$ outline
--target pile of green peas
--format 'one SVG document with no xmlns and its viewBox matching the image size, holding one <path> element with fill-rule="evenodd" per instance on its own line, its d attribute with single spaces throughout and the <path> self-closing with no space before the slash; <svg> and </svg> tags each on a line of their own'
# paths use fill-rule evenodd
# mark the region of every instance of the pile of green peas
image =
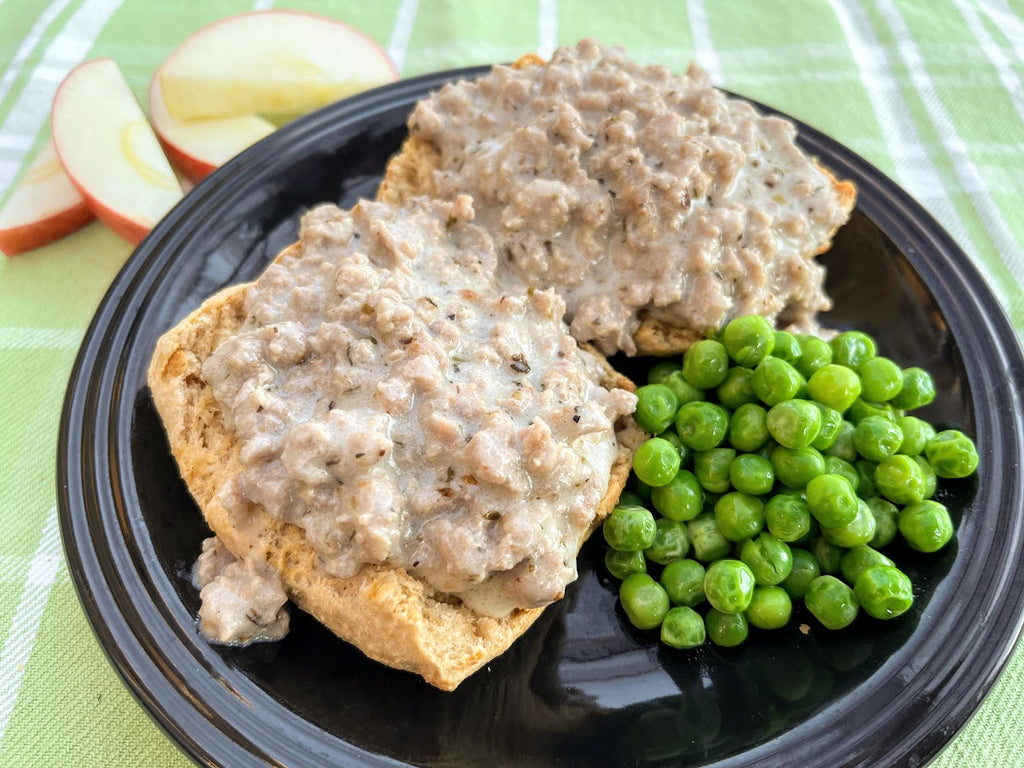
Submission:
<svg viewBox="0 0 1024 768">
<path fill-rule="evenodd" d="M 662 642 L 676 648 L 694 648 L 709 641 L 728 648 L 746 641 L 750 626 L 772 630 L 789 624 L 796 600 L 823 626 L 834 631 L 850 625 L 861 611 L 879 620 L 904 614 L 913 604 L 913 584 L 882 550 L 899 536 L 913 549 L 927 554 L 942 549 L 955 534 L 948 508 L 933 498 L 939 478 L 966 478 L 978 468 L 978 454 L 971 439 L 958 430 L 939 430 L 909 412 L 933 402 L 936 390 L 930 374 L 918 367 L 904 368 L 878 353 L 875 341 L 862 331 L 843 331 L 829 340 L 775 330 L 764 317 L 750 315 L 733 319 L 715 337 L 696 341 L 679 362 L 666 360 L 652 365 L 646 384 L 638 388 L 635 421 L 652 436 L 634 452 L 632 482 L 603 524 L 607 571 L 621 581 L 618 598 L 629 621 L 640 629 L 659 629 Z"/>
</svg>

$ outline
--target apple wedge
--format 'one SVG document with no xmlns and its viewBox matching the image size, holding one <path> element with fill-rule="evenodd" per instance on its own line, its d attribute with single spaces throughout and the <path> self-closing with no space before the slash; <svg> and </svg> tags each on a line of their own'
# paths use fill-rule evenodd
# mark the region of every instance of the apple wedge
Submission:
<svg viewBox="0 0 1024 768">
<path fill-rule="evenodd" d="M 151 80 L 148 95 L 149 116 L 153 129 L 169 160 L 191 181 L 197 182 L 243 150 L 273 132 L 275 128 L 274 124 L 256 115 L 242 115 L 233 117 L 184 120 L 177 120 L 171 116 L 166 107 L 161 86 L 162 69 L 158 69 Z"/>
<path fill-rule="evenodd" d="M 0 210 L 0 251 L 10 256 L 40 247 L 71 233 L 94 219 L 84 199 L 64 171 L 57 156 L 53 143 L 49 141 L 44 146 Z"/>
<path fill-rule="evenodd" d="M 53 141 L 60 161 L 71 180 L 95 215 L 116 233 L 137 244 L 182 196 L 181 187 L 136 99 L 115 62 L 110 59 L 94 59 L 73 69 L 59 87 L 54 100 L 51 117 Z"/>
<path fill-rule="evenodd" d="M 255 115 L 300 115 L 353 93 L 396 80 L 398 74 L 386 51 L 363 33 L 343 23 L 310 14 L 288 11 L 261 11 L 231 16 L 201 29 L 185 40 L 161 67 L 161 84 L 168 113 L 177 120 Z"/>
</svg>

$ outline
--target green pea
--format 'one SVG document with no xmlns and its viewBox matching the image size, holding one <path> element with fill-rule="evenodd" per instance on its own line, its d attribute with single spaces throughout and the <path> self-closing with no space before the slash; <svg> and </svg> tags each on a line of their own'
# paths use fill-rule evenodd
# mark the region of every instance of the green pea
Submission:
<svg viewBox="0 0 1024 768">
<path fill-rule="evenodd" d="M 895 423 L 879 416 L 870 416 L 863 419 L 856 425 L 853 438 L 855 447 L 860 455 L 872 461 L 879 462 L 895 453 L 904 439 L 899 427 Z"/>
<path fill-rule="evenodd" d="M 798 371 L 793 366 L 778 358 L 769 355 L 761 361 L 754 370 L 752 381 L 754 391 L 760 400 L 767 405 L 771 406 L 783 401 L 795 397 L 801 386 L 803 379 Z"/>
<path fill-rule="evenodd" d="M 921 470 L 924 480 L 923 499 L 929 499 L 933 497 L 937 490 L 938 480 L 937 475 L 925 456 L 921 455 L 913 456 L 913 458 Z"/>
<path fill-rule="evenodd" d="M 860 380 L 856 373 L 843 365 L 833 364 L 828 364 L 817 370 L 807 381 L 807 388 L 809 396 L 815 400 L 842 413 L 846 411 L 860 395 L 861 391 Z"/>
<path fill-rule="evenodd" d="M 772 355 L 779 358 L 792 365 L 796 366 L 800 358 L 802 351 L 799 340 L 792 334 L 786 331 L 780 331 L 774 332 L 774 341 Z"/>
<path fill-rule="evenodd" d="M 782 581 L 781 585 L 792 599 L 803 599 L 810 583 L 821 574 L 817 560 L 810 552 L 802 548 L 792 548 L 791 552 L 793 564 L 789 575 Z"/>
<path fill-rule="evenodd" d="M 735 409 L 730 418 L 728 433 L 728 439 L 731 445 L 739 451 L 748 452 L 756 451 L 770 438 L 767 426 L 767 411 L 761 405 L 753 403 L 744 403 Z"/>
<path fill-rule="evenodd" d="M 926 484 L 924 473 L 921 467 L 913 457 L 897 454 L 882 459 L 875 468 L 874 479 L 878 491 L 887 499 L 897 504 L 905 504 L 925 499 Z"/>
<path fill-rule="evenodd" d="M 706 572 L 704 566 L 692 559 L 678 559 L 667 564 L 662 571 L 660 581 L 673 604 L 693 607 L 705 601 L 703 582 Z"/>
<path fill-rule="evenodd" d="M 753 388 L 753 373 L 751 369 L 738 366 L 733 366 L 728 369 L 725 379 L 717 388 L 716 393 L 719 403 L 726 408 L 733 411 L 745 403 L 753 403 L 757 401 L 757 396 Z"/>
<path fill-rule="evenodd" d="M 814 557 L 821 573 L 826 574 L 832 574 L 839 573 L 841 569 L 841 559 L 845 549 L 829 541 L 823 536 L 819 536 L 811 542 L 809 550 Z"/>
<path fill-rule="evenodd" d="M 855 462 L 859 457 L 853 441 L 855 426 L 852 422 L 844 419 L 841 423 L 835 439 L 831 446 L 822 452 L 828 455 L 832 455 L 850 462 Z"/>
<path fill-rule="evenodd" d="M 841 570 L 844 581 L 853 587 L 858 576 L 864 571 L 876 565 L 894 565 L 893 561 L 882 553 L 868 545 L 860 545 L 849 550 L 843 554 L 841 562 Z"/>
<path fill-rule="evenodd" d="M 833 446 L 839 434 L 843 419 L 840 412 L 816 401 L 811 401 L 818 409 L 820 413 L 820 427 L 817 435 L 811 443 L 811 447 L 823 451 Z"/>
<path fill-rule="evenodd" d="M 954 532 L 953 524 L 947 508 L 942 504 L 933 500 L 926 500 L 906 505 L 898 514 L 898 528 L 903 537 L 913 549 L 927 553 L 938 551 L 952 539 Z"/>
<path fill-rule="evenodd" d="M 659 564 L 664 564 L 683 557 L 687 554 L 690 545 L 686 527 L 684 523 L 666 518 L 657 518 L 655 538 L 651 545 L 644 550 L 647 560 Z"/>
<path fill-rule="evenodd" d="M 803 489 L 811 479 L 819 475 L 824 474 L 825 468 L 824 460 L 821 454 L 813 448 L 790 449 L 783 446 L 776 446 L 771 450 L 770 458 L 777 480 L 789 489 Z"/>
<path fill-rule="evenodd" d="M 890 404 L 886 403 L 878 403 L 866 400 L 858 397 L 846 412 L 846 419 L 857 425 L 865 418 L 872 416 L 881 417 L 895 424 L 897 421 L 896 413 Z"/>
<path fill-rule="evenodd" d="M 859 493 L 859 489 L 860 477 L 855 467 L 849 462 L 835 456 L 824 456 L 825 468 L 825 473 L 844 477 L 850 484 L 855 493 Z"/>
<path fill-rule="evenodd" d="M 783 542 L 794 542 L 800 540 L 810 532 L 812 520 L 810 510 L 805 500 L 799 494 L 785 493 L 773 495 L 764 505 L 765 524 L 771 535 Z"/>
<path fill-rule="evenodd" d="M 705 616 L 705 624 L 707 637 L 716 645 L 723 647 L 735 647 L 746 641 L 749 632 L 747 619 L 743 613 L 725 613 L 712 608 Z"/>
<path fill-rule="evenodd" d="M 681 467 L 686 467 L 692 460 L 693 450 L 683 444 L 677 433 L 670 429 L 656 435 L 659 437 L 671 443 L 680 456 Z"/>
<path fill-rule="evenodd" d="M 722 341 L 730 357 L 740 365 L 752 368 L 773 351 L 775 339 L 775 332 L 771 325 L 765 318 L 758 315 L 745 315 L 734 319 L 727 323 L 724 329 Z"/>
<path fill-rule="evenodd" d="M 681 463 L 680 455 L 671 442 L 659 437 L 655 437 L 645 441 L 636 449 L 633 459 L 633 469 L 637 478 L 651 487 L 655 487 L 668 484 L 680 469 Z"/>
<path fill-rule="evenodd" d="M 916 456 L 924 452 L 927 442 L 937 434 L 934 427 L 926 421 L 913 416 L 903 416 L 897 420 L 897 424 L 903 434 L 904 438 L 898 450 L 899 453 L 912 456 Z"/>
<path fill-rule="evenodd" d="M 936 475 L 942 478 L 964 478 L 974 473 L 980 461 L 974 442 L 965 434 L 958 430 L 950 429 L 941 431 L 927 441 L 925 448 L 925 454 Z"/>
<path fill-rule="evenodd" d="M 823 575 L 813 580 L 808 587 L 804 599 L 805 605 L 814 617 L 827 629 L 834 630 L 845 628 L 855 620 L 859 610 L 859 605 L 853 589 L 832 575 Z"/>
<path fill-rule="evenodd" d="M 827 540 L 840 547 L 850 548 L 867 544 L 873 539 L 875 532 L 875 519 L 868 506 L 863 500 L 857 499 L 857 513 L 854 519 L 845 525 L 833 527 L 821 526 L 821 535 Z"/>
<path fill-rule="evenodd" d="M 640 629 L 652 629 L 660 625 L 669 609 L 669 600 L 664 588 L 647 573 L 635 573 L 626 577 L 620 585 L 619 598 L 627 617 L 634 626 Z"/>
<path fill-rule="evenodd" d="M 879 497 L 872 497 L 864 500 L 875 520 L 875 534 L 869 544 L 873 548 L 885 547 L 893 541 L 898 531 L 898 519 L 899 509 L 892 503 Z"/>
<path fill-rule="evenodd" d="M 704 590 L 706 598 L 712 607 L 724 613 L 740 613 L 747 608 L 753 595 L 755 584 L 755 578 L 749 567 L 740 561 L 726 558 L 713 562 L 708 566 L 704 580 Z"/>
<path fill-rule="evenodd" d="M 821 474 L 809 480 L 806 486 L 806 500 L 812 515 L 823 528 L 834 528 L 844 526 L 854 521 L 858 513 L 858 499 L 848 480 L 844 476 L 829 474 Z"/>
<path fill-rule="evenodd" d="M 858 479 L 855 487 L 856 491 L 860 497 L 865 499 L 880 495 L 874 481 L 874 475 L 877 464 L 867 459 L 859 458 L 853 464 Z"/>
<path fill-rule="evenodd" d="M 904 613 L 913 605 L 913 586 L 908 576 L 897 568 L 890 564 L 882 564 L 866 569 L 859 575 L 854 583 L 854 590 L 856 598 L 867 614 L 878 619 L 892 619 Z"/>
<path fill-rule="evenodd" d="M 763 629 L 778 629 L 784 627 L 789 622 L 792 612 L 792 603 L 789 594 L 781 586 L 756 586 L 750 604 L 744 613 L 750 625 Z"/>
<path fill-rule="evenodd" d="M 829 343 L 815 336 L 807 334 L 797 336 L 801 349 L 800 356 L 795 366 L 804 378 L 809 380 L 816 371 L 832 362 L 833 358 L 833 352 Z"/>
<path fill-rule="evenodd" d="M 713 512 L 703 512 L 692 520 L 686 523 L 694 558 L 699 561 L 707 563 L 720 559 L 728 554 L 732 547 L 732 542 L 723 536 L 717 525 Z"/>
<path fill-rule="evenodd" d="M 623 580 L 633 573 L 646 573 L 646 560 L 642 551 L 619 551 L 612 548 L 605 551 L 605 565 L 610 574 L 619 580 Z"/>
<path fill-rule="evenodd" d="M 736 455 L 735 449 L 718 447 L 705 451 L 699 451 L 694 454 L 694 473 L 703 488 L 707 491 L 713 493 L 723 493 L 729 490 L 730 485 L 729 468 Z"/>
<path fill-rule="evenodd" d="M 773 586 L 782 582 L 791 573 L 793 562 L 790 547 L 785 543 L 765 533 L 761 533 L 754 538 L 749 539 L 742 544 L 740 551 L 740 560 L 748 566 L 754 575 L 756 584 Z"/>
<path fill-rule="evenodd" d="M 883 402 L 888 401 L 897 395 L 902 388 L 903 383 L 902 372 L 899 366 L 889 358 L 878 356 L 864 360 L 857 369 L 861 379 L 863 397 L 871 401 Z"/>
<path fill-rule="evenodd" d="M 792 449 L 807 448 L 817 436 L 821 425 L 821 414 L 817 406 L 809 401 L 800 399 L 789 399 L 773 405 L 769 410 L 767 416 L 767 425 L 769 433 L 780 445 Z"/>
<path fill-rule="evenodd" d="M 648 432 L 656 434 L 663 432 L 674 422 L 676 412 L 678 408 L 678 400 L 673 390 L 663 384 L 649 384 L 638 388 L 636 392 L 637 402 L 634 414 L 634 419 L 641 428 Z"/>
<path fill-rule="evenodd" d="M 725 347 L 720 342 L 710 339 L 703 339 L 693 344 L 684 354 L 682 364 L 682 370 L 684 379 L 694 386 L 706 390 L 715 388 L 724 380 L 729 364 L 728 354 Z"/>
<path fill-rule="evenodd" d="M 706 400 L 706 392 L 702 389 L 693 385 L 685 379 L 681 368 L 677 367 L 678 368 L 658 383 L 670 388 L 676 396 L 679 405 L 689 402 Z"/>
<path fill-rule="evenodd" d="M 865 361 L 876 356 L 877 346 L 874 340 L 867 334 L 861 331 L 852 330 L 840 333 L 831 340 L 830 345 L 833 351 L 833 359 L 835 363 L 857 370 Z"/>
<path fill-rule="evenodd" d="M 699 482 L 693 473 L 681 468 L 674 478 L 666 485 L 653 488 L 651 494 L 651 502 L 657 511 L 666 518 L 678 521 L 686 521 L 691 520 L 699 514 L 703 506 L 704 494 Z"/>
<path fill-rule="evenodd" d="M 905 410 L 912 410 L 929 404 L 934 400 L 936 392 L 933 379 L 927 371 L 917 367 L 911 367 L 903 370 L 902 375 L 903 382 L 899 393 L 889 401 L 894 407 Z"/>
<path fill-rule="evenodd" d="M 757 497 L 738 492 L 730 492 L 723 495 L 716 503 L 714 508 L 715 520 L 721 533 L 728 539 L 732 541 L 741 541 L 758 533 L 764 526 L 763 504 Z"/>
<path fill-rule="evenodd" d="M 683 444 L 696 451 L 705 451 L 717 447 L 725 437 L 728 430 L 729 416 L 726 410 L 719 405 L 708 402 L 690 402 L 681 406 L 676 415 L 676 430 Z"/>
<path fill-rule="evenodd" d="M 662 642 L 671 647 L 679 649 L 686 649 L 699 647 L 705 642 L 706 632 L 703 618 L 691 608 L 686 606 L 677 606 L 669 609 L 661 625 L 660 638 Z"/>
<path fill-rule="evenodd" d="M 642 551 L 654 542 L 656 531 L 656 524 L 654 516 L 649 510 L 641 506 L 619 505 L 612 509 L 602 526 L 604 537 L 609 546 L 616 550 L 630 552 Z"/>
<path fill-rule="evenodd" d="M 681 373 L 681 365 L 671 360 L 663 360 L 656 363 L 648 370 L 647 377 L 647 384 L 661 384 L 671 374 L 677 371 Z"/>
<path fill-rule="evenodd" d="M 774 472 L 770 461 L 756 454 L 747 453 L 737 455 L 731 463 L 729 471 L 731 484 L 736 491 L 756 496 L 768 493 L 774 485 Z"/>
</svg>

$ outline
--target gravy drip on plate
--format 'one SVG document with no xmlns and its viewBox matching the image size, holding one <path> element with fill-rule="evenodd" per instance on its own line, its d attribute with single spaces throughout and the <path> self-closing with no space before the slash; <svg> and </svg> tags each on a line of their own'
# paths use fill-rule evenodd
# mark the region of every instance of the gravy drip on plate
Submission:
<svg viewBox="0 0 1024 768">
<path fill-rule="evenodd" d="M 479 613 L 501 616 L 516 608 L 552 603 L 576 575 L 576 552 L 608 487 L 609 470 L 618 454 L 615 421 L 633 412 L 634 394 L 603 387 L 601 360 L 578 346 L 562 320 L 566 307 L 556 292 L 496 281 L 497 252 L 491 237 L 474 223 L 471 199 L 461 196 L 451 203 L 416 198 L 403 208 L 363 201 L 349 211 L 323 205 L 303 217 L 299 245 L 283 255 L 248 289 L 245 326 L 213 352 L 203 368 L 227 426 L 241 439 L 243 470 L 221 495 L 232 512 L 255 502 L 276 518 L 302 527 L 327 574 L 349 578 L 368 563 L 406 569 L 443 593 L 454 594 Z"/>
<path fill-rule="evenodd" d="M 432 178 L 438 195 L 450 199 L 461 193 L 473 195 L 479 220 L 493 230 L 502 263 L 531 286 L 554 287 L 565 300 L 574 338 L 595 343 L 605 354 L 637 351 L 632 337 L 645 314 L 671 325 L 703 331 L 720 327 L 731 318 L 753 312 L 798 330 L 816 330 L 814 314 L 831 306 L 823 290 L 824 270 L 812 257 L 828 247 L 833 232 L 850 214 L 825 172 L 795 145 L 795 126 L 711 87 L 707 73 L 693 65 L 680 77 L 661 66 L 639 66 L 620 51 L 586 39 L 574 47 L 559 48 L 546 66 L 498 67 L 477 80 L 451 83 L 418 104 L 408 119 L 410 135 L 426 140 L 440 151 L 441 165 Z"/>
</svg>

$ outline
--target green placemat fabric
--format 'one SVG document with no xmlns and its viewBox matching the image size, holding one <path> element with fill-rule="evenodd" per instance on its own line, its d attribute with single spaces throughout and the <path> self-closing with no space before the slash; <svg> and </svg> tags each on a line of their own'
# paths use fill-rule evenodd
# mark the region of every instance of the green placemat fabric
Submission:
<svg viewBox="0 0 1024 768">
<path fill-rule="evenodd" d="M 359 27 L 387 48 L 404 76 L 462 65 L 514 59 L 526 51 L 550 54 L 554 47 L 589 36 L 624 45 L 634 58 L 682 69 L 692 57 L 710 71 L 716 83 L 790 113 L 829 134 L 873 162 L 921 202 L 966 250 L 990 285 L 1019 334 L 1024 337 L 1024 204 L 1024 4 L 1019 0 L 876 0 L 816 2 L 622 2 L 618 0 L 541 0 L 525 3 L 436 0 L 312 0 L 279 5 L 333 16 Z M 76 597 L 63 556 L 55 510 L 55 457 L 59 413 L 67 379 L 89 318 L 132 247 L 96 223 L 59 243 L 0 262 L 0 562 L 0 766 L 178 766 L 190 764 L 124 688 L 93 637 Z M 97 56 L 113 56 L 140 98 L 154 69 L 184 37 L 204 24 L 230 14 L 272 6 L 263 0 L 0 0 L 0 201 L 47 137 L 50 102 L 60 80 L 76 63 Z M 1014 768 L 1024 765 L 1024 652 L 1017 652 L 977 713 L 933 765 Z"/>
</svg>

